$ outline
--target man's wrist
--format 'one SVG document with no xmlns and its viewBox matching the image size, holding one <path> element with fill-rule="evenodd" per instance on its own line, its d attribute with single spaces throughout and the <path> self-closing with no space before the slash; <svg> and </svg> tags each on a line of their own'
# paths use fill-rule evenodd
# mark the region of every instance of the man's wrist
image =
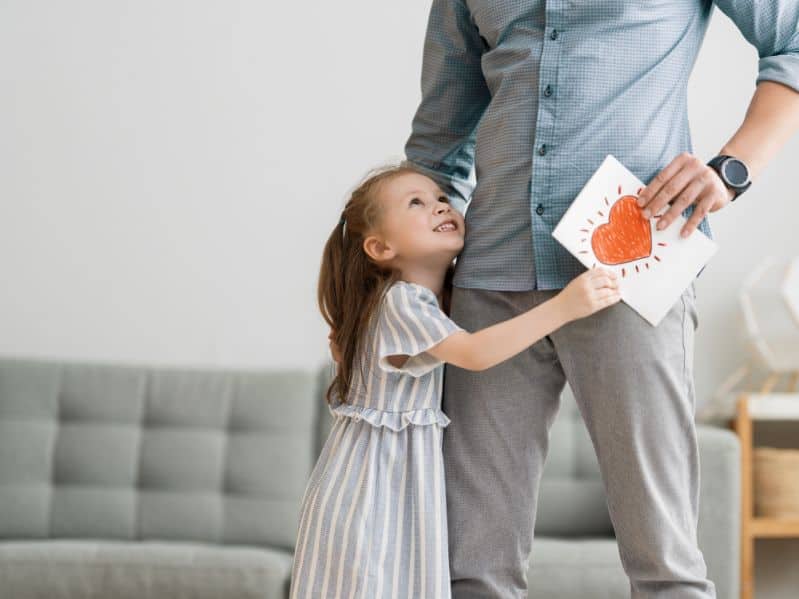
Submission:
<svg viewBox="0 0 799 599">
<path fill-rule="evenodd" d="M 724 148 L 721 153 L 708 160 L 707 165 L 713 169 L 721 180 L 727 191 L 727 196 L 729 201 L 733 201 L 747 190 L 752 185 L 751 173 L 749 166 L 742 158 L 733 154 L 724 153 Z"/>
</svg>

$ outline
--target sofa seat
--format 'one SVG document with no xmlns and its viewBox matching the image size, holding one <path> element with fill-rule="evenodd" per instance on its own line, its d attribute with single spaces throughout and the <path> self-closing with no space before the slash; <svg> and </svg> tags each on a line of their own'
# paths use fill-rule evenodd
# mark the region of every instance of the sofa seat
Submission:
<svg viewBox="0 0 799 599">
<path fill-rule="evenodd" d="M 102 597 L 118 599 L 220 599 L 278 599 L 286 596 L 293 558 L 290 552 L 279 549 L 181 542 L 82 540 L 47 539 L 39 541 L 5 541 L 0 544 L 0 578 L 3 582 L 2 596 L 17 599 L 67 599 L 100 597 L 98 590 L 102 590 Z"/>
<path fill-rule="evenodd" d="M 630 596 L 630 584 L 622 566 L 615 538 L 563 538 L 542 537 L 534 539 L 529 569 L 527 573 L 530 599 L 542 598 L 573 599 L 617 599 Z"/>
</svg>

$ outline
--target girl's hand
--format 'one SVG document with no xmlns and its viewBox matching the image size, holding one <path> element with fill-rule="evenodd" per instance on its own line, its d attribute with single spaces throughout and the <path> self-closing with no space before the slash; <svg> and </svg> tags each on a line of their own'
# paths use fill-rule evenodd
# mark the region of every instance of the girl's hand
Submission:
<svg viewBox="0 0 799 599">
<path fill-rule="evenodd" d="M 333 360 L 337 363 L 341 363 L 341 355 L 339 349 L 337 345 L 333 339 L 334 332 L 332 328 L 328 336 L 329 342 L 329 346 Z"/>
<path fill-rule="evenodd" d="M 559 301 L 567 319 L 572 320 L 584 317 L 594 313 L 610 305 L 617 303 L 621 298 L 616 275 L 613 271 L 600 267 L 590 269 L 573 279 L 555 298 Z"/>
</svg>

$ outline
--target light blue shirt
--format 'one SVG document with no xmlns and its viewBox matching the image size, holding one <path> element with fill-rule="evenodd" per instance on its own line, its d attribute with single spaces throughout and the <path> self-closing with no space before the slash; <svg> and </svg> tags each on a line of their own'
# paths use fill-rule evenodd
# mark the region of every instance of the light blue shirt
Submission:
<svg viewBox="0 0 799 599">
<path fill-rule="evenodd" d="M 560 289 L 586 268 L 550 235 L 567 208 L 609 152 L 646 184 L 684 150 L 693 153 L 687 114 L 687 83 L 715 5 L 728 15 L 759 54 L 757 81 L 779 81 L 799 91 L 799 0 L 433 0 L 425 37 L 421 81 L 422 98 L 412 122 L 412 132 L 405 145 L 406 158 L 439 183 L 457 208 L 466 214 L 465 248 L 457 260 L 454 285 L 501 290 Z M 712 238 L 707 217 L 698 228 Z M 687 217 L 693 212 L 693 205 L 682 213 Z"/>
</svg>

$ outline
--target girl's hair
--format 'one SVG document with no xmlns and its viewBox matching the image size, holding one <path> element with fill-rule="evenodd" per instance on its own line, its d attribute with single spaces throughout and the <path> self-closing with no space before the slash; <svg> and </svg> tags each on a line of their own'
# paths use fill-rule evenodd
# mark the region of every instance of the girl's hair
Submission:
<svg viewBox="0 0 799 599">
<path fill-rule="evenodd" d="M 370 259 L 363 249 L 363 240 L 379 225 L 382 214 L 378 194 L 381 184 L 401 174 L 421 172 L 406 163 L 382 165 L 371 169 L 352 192 L 341 215 L 341 219 L 329 237 L 324 247 L 318 282 L 317 299 L 320 311 L 333 332 L 332 340 L 338 347 L 341 356 L 336 375 L 325 392 L 325 400 L 329 403 L 334 389 L 342 402 L 346 401 L 356 359 L 360 352 L 369 323 L 379 307 L 386 290 L 399 279 L 400 274 L 397 270 L 381 266 Z M 451 281 L 454 268 L 450 265 L 445 278 L 442 302 L 444 310 L 448 311 Z"/>
</svg>

